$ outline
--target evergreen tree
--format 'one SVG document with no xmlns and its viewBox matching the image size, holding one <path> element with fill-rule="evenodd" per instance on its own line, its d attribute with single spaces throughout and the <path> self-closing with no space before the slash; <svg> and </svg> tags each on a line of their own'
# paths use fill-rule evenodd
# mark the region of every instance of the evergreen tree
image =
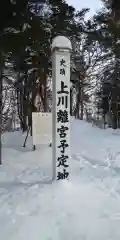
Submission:
<svg viewBox="0 0 120 240">
<path fill-rule="evenodd" d="M 103 53 L 102 56 L 101 63 L 103 67 L 101 74 L 101 82 L 102 88 L 100 96 L 101 105 L 103 110 L 103 114 L 107 114 L 111 113 L 112 119 L 112 125 L 113 129 L 118 127 L 119 118 L 120 118 L 119 114 L 120 108 L 119 110 L 120 84 L 120 43 L 119 45 L 120 39 L 120 26 L 118 20 L 111 15 L 111 10 L 110 6 L 106 5 L 106 1 L 102 1 L 105 3 L 103 8 L 94 16 L 93 20 L 94 26 L 95 24 L 96 32 L 95 30 L 93 35 L 92 33 L 91 42 L 92 44 L 96 42 L 98 43 Z"/>
</svg>

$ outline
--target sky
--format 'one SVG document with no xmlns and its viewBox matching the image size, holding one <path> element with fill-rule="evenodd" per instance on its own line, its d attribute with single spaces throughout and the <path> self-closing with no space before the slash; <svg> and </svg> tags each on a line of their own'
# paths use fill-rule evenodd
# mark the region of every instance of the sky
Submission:
<svg viewBox="0 0 120 240">
<path fill-rule="evenodd" d="M 90 16 L 92 16 L 95 12 L 97 10 L 101 7 L 101 0 L 66 0 L 66 1 L 69 5 L 73 5 L 77 10 L 79 10 L 86 7 L 91 9 L 89 15 Z"/>
</svg>

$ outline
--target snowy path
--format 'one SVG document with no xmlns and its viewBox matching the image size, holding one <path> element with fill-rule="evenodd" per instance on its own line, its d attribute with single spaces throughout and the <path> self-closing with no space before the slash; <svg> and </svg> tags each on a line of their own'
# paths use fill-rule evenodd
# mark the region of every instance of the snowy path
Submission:
<svg viewBox="0 0 120 240">
<path fill-rule="evenodd" d="M 71 151 L 70 168 L 71 174 L 70 181 L 55 182 L 47 185 L 34 183 L 43 179 L 50 179 L 51 175 L 51 149 L 46 146 L 42 146 L 34 152 L 31 149 L 31 144 L 29 139 L 29 147 L 22 149 L 23 138 L 17 133 L 8 134 L 4 136 L 3 153 L 3 158 L 4 164 L 0 169 L 0 233 L 1 239 L 8 240 L 57 240 L 116 240 L 120 239 L 120 232 L 119 228 L 120 224 L 120 134 L 110 130 L 100 130 L 84 122 L 74 121 L 71 127 Z"/>
</svg>

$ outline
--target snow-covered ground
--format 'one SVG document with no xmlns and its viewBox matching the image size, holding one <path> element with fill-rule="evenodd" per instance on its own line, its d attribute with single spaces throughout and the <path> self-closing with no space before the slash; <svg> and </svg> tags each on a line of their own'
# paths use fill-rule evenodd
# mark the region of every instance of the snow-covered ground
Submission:
<svg viewBox="0 0 120 240">
<path fill-rule="evenodd" d="M 8 133 L 3 136 L 3 149 L 2 154 L 3 166 L 0 167 L 0 239 L 3 240 L 88 240 L 120 240 L 120 132 L 111 130 L 101 130 L 87 123 L 76 120 L 71 123 L 71 157 L 69 161 L 71 175 L 69 181 L 64 180 L 46 184 L 40 182 L 45 181 L 50 179 L 52 170 L 51 161 L 51 148 L 45 145 L 39 146 L 36 151 L 32 152 L 31 138 L 28 142 L 28 146 L 24 149 L 22 146 L 25 136 L 18 132 Z"/>
</svg>

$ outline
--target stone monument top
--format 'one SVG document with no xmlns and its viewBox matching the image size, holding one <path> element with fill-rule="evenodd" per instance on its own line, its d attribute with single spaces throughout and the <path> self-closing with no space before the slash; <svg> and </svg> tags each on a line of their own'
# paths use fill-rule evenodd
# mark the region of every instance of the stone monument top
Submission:
<svg viewBox="0 0 120 240">
<path fill-rule="evenodd" d="M 72 50 L 72 46 L 70 41 L 67 37 L 63 36 L 58 36 L 54 38 L 52 43 L 52 47 L 51 50 L 53 51 L 55 48 L 66 49 Z"/>
</svg>

